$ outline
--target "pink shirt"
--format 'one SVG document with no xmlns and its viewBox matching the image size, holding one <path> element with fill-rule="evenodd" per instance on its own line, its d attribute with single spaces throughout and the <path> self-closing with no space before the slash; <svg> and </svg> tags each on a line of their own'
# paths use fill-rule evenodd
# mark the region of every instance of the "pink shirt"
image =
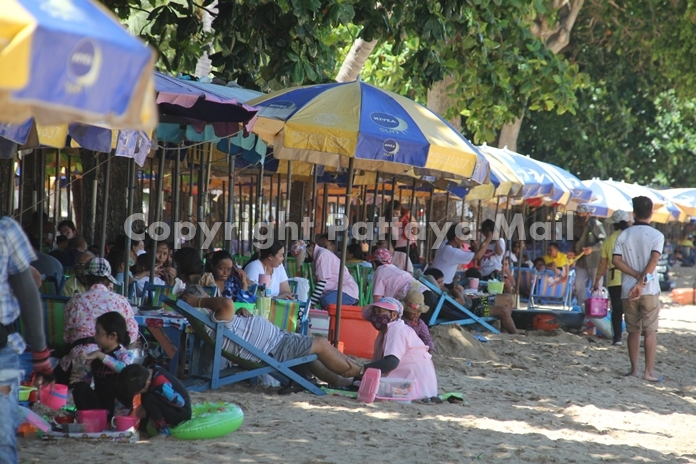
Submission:
<svg viewBox="0 0 696 464">
<path fill-rule="evenodd" d="M 317 245 L 315 245 L 313 257 L 314 273 L 315 280 L 322 280 L 326 282 L 324 289 L 324 294 L 338 289 L 338 283 L 340 263 L 340 259 L 332 252 Z M 350 274 L 345 265 L 343 269 L 344 274 L 343 281 L 343 292 L 353 298 L 359 299 L 359 290 L 357 284 Z"/>
<path fill-rule="evenodd" d="M 134 318 L 134 312 L 128 300 L 124 297 L 111 291 L 104 285 L 98 284 L 93 286 L 84 293 L 75 296 L 69 300 L 65 307 L 64 322 L 64 340 L 69 344 L 83 338 L 94 337 L 96 320 L 100 316 L 105 313 L 115 311 L 120 313 L 126 321 L 131 342 L 136 342 L 138 335 L 138 325 Z M 88 344 L 75 347 L 65 356 L 61 359 L 60 366 L 67 371 L 73 361 L 79 360 L 83 356 L 100 349 L 96 344 Z"/>
<path fill-rule="evenodd" d="M 373 295 L 379 295 L 385 297 L 390 297 L 399 298 L 401 291 L 414 279 L 412 275 L 406 271 L 398 268 L 392 264 L 381 265 L 374 271 L 373 278 L 374 280 Z"/>
<path fill-rule="evenodd" d="M 383 357 L 393 355 L 400 360 L 398 367 L 384 377 L 412 379 L 417 380 L 417 395 L 418 399 L 434 397 L 438 395 L 437 379 L 432 358 L 428 351 L 429 349 L 412 329 L 407 326 L 401 318 L 389 323 L 384 341 Z"/>
</svg>

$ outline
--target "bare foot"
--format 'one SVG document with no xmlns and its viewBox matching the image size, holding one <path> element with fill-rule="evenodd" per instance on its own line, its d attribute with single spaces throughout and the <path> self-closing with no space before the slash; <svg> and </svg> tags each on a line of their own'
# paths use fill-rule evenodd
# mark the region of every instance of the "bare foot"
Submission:
<svg viewBox="0 0 696 464">
<path fill-rule="evenodd" d="M 657 376 L 653 375 L 649 375 L 646 373 L 643 377 L 644 380 L 651 382 L 658 383 L 663 381 L 664 380 L 664 376 L 660 375 Z"/>
<path fill-rule="evenodd" d="M 624 375 L 627 377 L 631 376 L 634 377 L 639 377 L 639 375 L 637 371 L 632 371 Z"/>
</svg>

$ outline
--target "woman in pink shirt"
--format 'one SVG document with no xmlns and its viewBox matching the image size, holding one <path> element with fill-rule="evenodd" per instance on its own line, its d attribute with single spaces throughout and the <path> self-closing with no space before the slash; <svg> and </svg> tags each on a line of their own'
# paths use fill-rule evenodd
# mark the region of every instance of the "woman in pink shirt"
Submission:
<svg viewBox="0 0 696 464">
<path fill-rule="evenodd" d="M 379 368 L 383 377 L 415 379 L 417 386 L 417 398 L 421 400 L 438 396 L 437 378 L 429 349 L 418 336 L 415 331 L 407 326 L 401 318 L 404 309 L 402 303 L 394 298 L 384 297 L 374 304 L 363 309 L 362 316 L 372 324 L 379 332 L 375 345 L 373 362 L 365 365 L 361 368 L 360 375 L 368 368 Z"/>
<path fill-rule="evenodd" d="M 324 310 L 331 304 L 336 304 L 338 293 L 338 284 L 340 265 L 340 260 L 334 253 L 311 242 L 296 241 L 291 248 L 292 254 L 297 257 L 304 251 L 306 255 L 312 258 L 313 271 L 315 280 L 315 289 L 311 297 L 312 306 L 316 307 L 320 304 Z M 343 267 L 344 277 L 343 275 L 342 303 L 345 305 L 352 305 L 356 304 L 359 298 L 359 289 L 357 284 L 345 266 Z"/>
<path fill-rule="evenodd" d="M 370 256 L 366 259 L 371 262 L 375 268 L 373 276 L 374 285 L 373 288 L 373 301 L 377 301 L 384 297 L 391 297 L 399 299 L 403 298 L 407 293 L 410 284 L 414 279 L 412 275 L 406 271 L 399 268 L 392 264 L 392 255 L 390 251 L 383 248 L 379 248 Z"/>
</svg>

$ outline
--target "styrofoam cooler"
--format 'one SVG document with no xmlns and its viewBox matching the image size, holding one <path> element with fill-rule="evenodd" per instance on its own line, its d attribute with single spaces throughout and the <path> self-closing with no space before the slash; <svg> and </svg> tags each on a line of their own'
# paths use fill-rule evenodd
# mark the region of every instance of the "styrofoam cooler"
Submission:
<svg viewBox="0 0 696 464">
<path fill-rule="evenodd" d="M 309 309 L 309 317 L 311 321 L 311 327 L 310 331 L 311 335 L 318 335 L 328 339 L 328 335 L 330 326 L 330 317 L 328 312 L 324 310 L 314 309 Z"/>
<path fill-rule="evenodd" d="M 585 315 L 590 318 L 603 318 L 607 316 L 608 312 L 609 304 L 608 291 L 602 287 L 601 289 L 593 293 L 585 302 Z"/>
</svg>

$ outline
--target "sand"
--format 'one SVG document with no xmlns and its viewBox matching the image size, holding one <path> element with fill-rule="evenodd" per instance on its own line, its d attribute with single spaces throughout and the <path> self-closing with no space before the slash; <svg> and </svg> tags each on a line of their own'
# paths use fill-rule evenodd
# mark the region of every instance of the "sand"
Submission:
<svg viewBox="0 0 696 464">
<path fill-rule="evenodd" d="M 379 403 L 367 405 L 340 396 L 317 397 L 304 393 L 278 397 L 274 389 L 239 385 L 192 396 L 195 401 L 228 401 L 238 403 L 247 414 L 241 430 L 217 440 L 186 442 L 171 440 L 130 444 L 88 443 L 77 441 L 48 442 L 20 439 L 21 462 L 180 463 L 354 463 L 379 462 L 410 463 L 450 463 L 471 462 L 539 463 L 632 462 L 671 463 L 696 462 L 696 443 L 693 432 L 696 421 L 696 306 L 672 306 L 664 293 L 665 306 L 661 314 L 657 366 L 666 379 L 658 385 L 623 376 L 629 367 L 625 347 L 614 347 L 605 339 L 565 333 L 560 331 L 516 336 L 484 334 L 491 340 L 484 344 L 457 328 L 438 328 L 433 331 L 439 353 L 434 357 L 441 391 L 463 391 L 467 403 L 442 405 Z"/>
</svg>

